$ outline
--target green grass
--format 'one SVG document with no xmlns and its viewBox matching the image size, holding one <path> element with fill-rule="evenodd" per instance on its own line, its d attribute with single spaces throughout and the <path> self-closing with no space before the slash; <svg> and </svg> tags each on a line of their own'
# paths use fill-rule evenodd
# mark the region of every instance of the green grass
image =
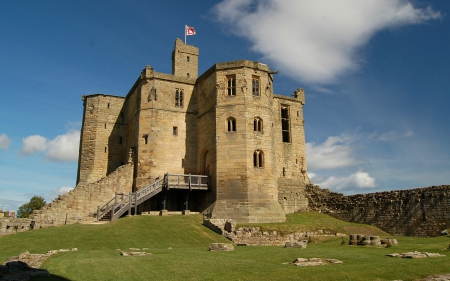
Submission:
<svg viewBox="0 0 450 281">
<path fill-rule="evenodd" d="M 367 225 L 342 221 L 327 215 L 315 212 L 306 212 L 304 213 L 287 214 L 286 218 L 286 222 L 282 223 L 242 224 L 238 224 L 237 227 L 256 226 L 260 227 L 264 231 L 276 231 L 281 234 L 297 232 L 311 232 L 319 230 L 327 231 L 333 234 L 335 233 L 354 234 L 362 234 L 384 236 L 388 236 L 390 235 L 376 227 Z"/>
<path fill-rule="evenodd" d="M 386 257 L 384 254 L 417 250 L 450 254 L 446 249 L 450 241 L 449 237 L 424 238 L 398 237 L 399 245 L 391 248 L 352 246 L 340 246 L 341 238 L 333 238 L 321 243 L 311 244 L 305 249 L 284 248 L 279 246 L 263 247 L 236 247 L 234 252 L 211 252 L 207 250 L 211 242 L 229 242 L 201 225 L 201 216 L 138 216 L 120 219 L 112 223 L 101 225 L 84 225 L 78 224 L 31 231 L 8 236 L 0 237 L 0 262 L 4 262 L 6 258 L 27 251 L 34 253 L 44 253 L 49 250 L 79 248 L 76 252 L 59 253 L 47 260 L 41 267 L 50 271 L 53 276 L 50 280 L 392 280 L 396 279 L 412 280 L 434 274 L 450 273 L 450 261 L 448 257 L 421 259 L 400 259 Z M 288 215 L 287 226 L 301 228 L 302 223 L 311 227 L 313 222 L 324 229 L 335 229 L 327 224 L 331 218 L 324 215 L 308 213 Z M 341 259 L 343 264 L 330 265 L 314 267 L 297 267 L 283 263 L 290 262 L 299 257 L 309 258 L 314 257 Z M 148 248 L 152 255 L 137 257 L 122 257 L 117 249 L 135 248 Z M 365 229 L 365 225 L 358 225 L 359 230 Z M 275 224 L 279 227 L 284 224 Z"/>
</svg>

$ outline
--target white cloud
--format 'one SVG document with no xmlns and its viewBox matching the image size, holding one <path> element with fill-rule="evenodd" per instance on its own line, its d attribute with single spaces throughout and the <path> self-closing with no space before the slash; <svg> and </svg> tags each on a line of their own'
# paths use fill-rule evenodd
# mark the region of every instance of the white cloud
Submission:
<svg viewBox="0 0 450 281">
<path fill-rule="evenodd" d="M 312 170 L 333 169 L 354 166 L 363 162 L 356 159 L 353 155 L 355 148 L 352 146 L 353 138 L 347 135 L 342 135 L 340 136 L 329 136 L 326 141 L 321 144 L 315 144 L 314 142 L 306 143 L 307 159 L 308 169 Z"/>
<path fill-rule="evenodd" d="M 347 177 L 336 177 L 332 176 L 328 178 L 323 177 L 313 173 L 308 174 L 310 178 L 313 183 L 318 185 L 322 188 L 326 188 L 331 190 L 340 191 L 352 191 L 377 187 L 376 179 L 370 176 L 368 172 L 359 171 Z"/>
<path fill-rule="evenodd" d="M 362 62 L 360 50 L 378 32 L 384 29 L 406 25 L 422 23 L 429 20 L 442 18 L 441 14 L 430 7 L 423 9 L 414 8 L 412 4 L 404 0 L 342 0 L 338 1 L 320 0 L 311 1 L 241 0 L 225 0 L 214 6 L 212 11 L 219 22 L 230 29 L 235 34 L 251 41 L 253 50 L 262 54 L 264 59 L 268 60 L 285 73 L 306 83 L 319 84 L 335 83 L 340 75 L 358 68 Z"/>
<path fill-rule="evenodd" d="M 38 135 L 34 135 L 27 137 L 23 139 L 23 145 L 20 151 L 20 153 L 24 155 L 28 155 L 39 152 L 45 152 L 45 157 L 46 161 L 64 162 L 73 161 L 78 161 L 80 135 L 80 131 L 75 130 L 71 130 L 63 135 L 58 136 L 52 140 L 48 141 L 45 137 Z"/>
<path fill-rule="evenodd" d="M 46 150 L 47 148 L 47 140 L 45 137 L 38 135 L 33 135 L 22 139 L 23 144 L 20 153 L 24 155 L 29 155 L 37 152 L 41 152 Z"/>
<path fill-rule="evenodd" d="M 72 189 L 73 191 L 73 187 L 62 187 L 56 190 L 54 190 L 54 192 L 58 197 L 58 195 L 62 195 L 71 191 Z"/>
<path fill-rule="evenodd" d="M 7 149 L 11 143 L 11 141 L 7 135 L 5 134 L 1 134 L 0 137 L 0 149 Z"/>
<path fill-rule="evenodd" d="M 400 133 L 396 131 L 392 131 L 385 133 L 379 134 L 376 132 L 372 133 L 369 137 L 369 138 L 374 139 L 378 141 L 383 141 L 383 142 L 399 140 L 400 139 L 413 136 L 414 134 L 415 133 L 411 130 L 409 130 L 404 133 Z"/>
<path fill-rule="evenodd" d="M 62 162 L 71 161 L 78 161 L 79 149 L 80 131 L 73 130 L 63 135 L 58 136 L 47 144 L 48 148 L 46 154 L 46 159 L 50 161 Z"/>
</svg>

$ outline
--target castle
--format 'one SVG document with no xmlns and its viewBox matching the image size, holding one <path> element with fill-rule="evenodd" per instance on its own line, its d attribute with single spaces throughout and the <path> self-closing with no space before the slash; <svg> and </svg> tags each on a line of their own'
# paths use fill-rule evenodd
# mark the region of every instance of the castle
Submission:
<svg viewBox="0 0 450 281">
<path fill-rule="evenodd" d="M 217 63 L 202 74 L 198 75 L 199 49 L 177 38 L 172 55 L 172 74 L 159 73 L 147 65 L 125 97 L 100 94 L 83 96 L 84 107 L 77 180 L 77 185 L 95 182 L 106 176 L 132 159 L 134 169 L 132 190 L 137 191 L 166 173 L 179 174 L 208 175 L 209 191 L 170 190 L 167 194 L 158 194 L 138 207 L 140 211 L 148 211 L 166 209 L 175 211 L 188 209 L 202 212 L 206 210 L 215 218 L 231 218 L 239 222 L 280 222 L 285 220 L 285 214 L 307 209 L 308 205 L 304 190 L 306 184 L 310 183 L 307 173 L 303 111 L 305 97 L 303 89 L 297 89 L 290 97 L 273 93 L 274 76 L 277 72 L 271 70 L 266 64 L 245 60 Z"/>
<path fill-rule="evenodd" d="M 231 219 L 237 222 L 280 222 L 285 220 L 285 214 L 303 211 L 318 211 L 346 221 L 372 224 L 394 235 L 437 236 L 450 227 L 450 185 L 345 196 L 311 184 L 307 175 L 303 110 L 305 99 L 303 89 L 297 89 L 291 97 L 273 94 L 274 71 L 264 64 L 244 60 L 216 64 L 198 77 L 198 48 L 187 45 L 177 38 L 172 56 L 172 74 L 159 73 L 147 65 L 126 97 L 99 94 L 83 96 L 84 108 L 76 189 L 57 198 L 41 210 L 35 210 L 28 219 L 9 217 L 0 218 L 0 236 L 32 229 L 75 223 L 89 223 L 98 220 L 100 205 L 116 208 L 117 198 L 128 198 L 129 214 L 131 209 L 131 198 L 135 193 L 134 212 L 194 211 L 202 212 L 214 219 Z M 181 175 L 177 178 L 189 179 L 189 188 L 160 190 L 138 205 L 137 195 L 168 174 Z M 207 180 L 206 189 L 191 189 L 191 176 Z"/>
</svg>

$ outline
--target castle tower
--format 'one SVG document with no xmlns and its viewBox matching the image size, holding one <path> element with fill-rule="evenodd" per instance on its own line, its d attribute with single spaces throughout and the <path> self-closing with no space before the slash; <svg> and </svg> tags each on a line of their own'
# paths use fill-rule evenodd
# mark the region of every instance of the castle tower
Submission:
<svg viewBox="0 0 450 281">
<path fill-rule="evenodd" d="M 84 109 L 80 140 L 79 161 L 78 166 L 77 183 L 90 183 L 98 180 L 104 177 L 126 162 L 126 150 L 125 141 L 126 137 L 123 131 L 124 127 L 124 119 L 121 113 L 122 108 L 125 98 L 115 96 L 99 94 L 95 94 L 82 97 Z"/>
<path fill-rule="evenodd" d="M 199 144 L 198 153 L 202 153 L 200 159 L 210 174 L 215 198 L 211 211 L 213 218 L 231 218 L 239 222 L 281 222 L 285 220 L 285 214 L 278 200 L 278 190 L 276 178 L 275 135 L 279 133 L 273 125 L 277 119 L 276 113 L 272 110 L 273 98 L 272 86 L 273 78 L 267 65 L 244 60 L 217 64 L 198 79 L 198 90 L 204 97 L 199 98 L 199 128 L 205 128 L 199 131 Z M 211 91 L 211 87 L 215 87 L 215 91 Z"/>
<path fill-rule="evenodd" d="M 172 53 L 172 74 L 176 76 L 180 76 L 192 78 L 198 78 L 198 63 L 199 49 L 191 45 L 187 45 L 180 39 L 176 39 L 175 44 L 174 50 Z"/>
</svg>

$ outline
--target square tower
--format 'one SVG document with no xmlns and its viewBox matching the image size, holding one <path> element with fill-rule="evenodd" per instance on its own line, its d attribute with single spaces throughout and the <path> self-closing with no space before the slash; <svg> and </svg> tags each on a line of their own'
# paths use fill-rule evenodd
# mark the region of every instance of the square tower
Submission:
<svg viewBox="0 0 450 281">
<path fill-rule="evenodd" d="M 174 50 L 172 53 L 172 75 L 179 76 L 191 78 L 198 78 L 198 63 L 199 49 L 196 47 L 191 45 L 187 45 L 180 39 L 176 39 L 175 44 Z"/>
</svg>

